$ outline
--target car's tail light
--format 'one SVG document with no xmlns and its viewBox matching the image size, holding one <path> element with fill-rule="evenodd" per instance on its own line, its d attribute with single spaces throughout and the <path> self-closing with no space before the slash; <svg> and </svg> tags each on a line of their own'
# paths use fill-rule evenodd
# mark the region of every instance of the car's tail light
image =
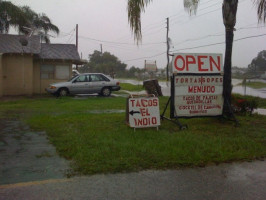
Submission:
<svg viewBox="0 0 266 200">
<path fill-rule="evenodd" d="M 116 85 L 119 85 L 120 83 L 121 82 L 116 82 Z"/>
</svg>

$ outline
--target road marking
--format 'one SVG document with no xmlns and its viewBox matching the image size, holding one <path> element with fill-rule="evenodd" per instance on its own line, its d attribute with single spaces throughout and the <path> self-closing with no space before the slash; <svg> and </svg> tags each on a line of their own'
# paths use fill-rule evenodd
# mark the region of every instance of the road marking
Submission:
<svg viewBox="0 0 266 200">
<path fill-rule="evenodd" d="M 0 189 L 8 189 L 13 188 L 24 187 L 31 186 L 40 185 L 52 183 L 56 183 L 69 182 L 73 180 L 71 179 L 51 179 L 47 180 L 39 181 L 25 182 L 12 184 L 0 185 Z"/>
</svg>

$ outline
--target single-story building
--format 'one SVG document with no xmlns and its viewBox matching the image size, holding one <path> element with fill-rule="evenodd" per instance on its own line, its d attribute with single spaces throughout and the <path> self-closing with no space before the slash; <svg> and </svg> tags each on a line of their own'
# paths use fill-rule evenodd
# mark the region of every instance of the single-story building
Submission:
<svg viewBox="0 0 266 200">
<path fill-rule="evenodd" d="M 49 86 L 50 83 L 61 82 L 70 79 L 72 75 L 72 64 L 81 64 L 81 61 L 75 45 L 71 44 L 45 44 L 40 42 L 40 36 L 35 36 L 27 37 L 20 35 L 0 34 L 0 96 L 13 95 L 28 95 L 45 93 L 45 88 Z"/>
</svg>

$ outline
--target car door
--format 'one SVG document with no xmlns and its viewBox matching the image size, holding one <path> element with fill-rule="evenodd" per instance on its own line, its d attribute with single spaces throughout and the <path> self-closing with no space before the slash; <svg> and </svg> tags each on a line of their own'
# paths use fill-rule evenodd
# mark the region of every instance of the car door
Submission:
<svg viewBox="0 0 266 200">
<path fill-rule="evenodd" d="M 90 77 L 90 86 L 94 94 L 95 93 L 100 93 L 103 87 L 105 87 L 107 82 L 106 81 L 102 75 L 100 74 L 91 74 Z"/>
<path fill-rule="evenodd" d="M 84 94 L 88 93 L 89 83 L 87 76 L 88 75 L 79 75 L 72 83 L 70 91 L 70 93 L 75 94 Z"/>
</svg>

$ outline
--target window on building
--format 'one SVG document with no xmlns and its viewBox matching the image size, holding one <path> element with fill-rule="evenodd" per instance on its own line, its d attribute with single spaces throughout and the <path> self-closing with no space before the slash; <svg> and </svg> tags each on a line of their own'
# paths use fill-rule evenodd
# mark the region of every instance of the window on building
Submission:
<svg viewBox="0 0 266 200">
<path fill-rule="evenodd" d="M 56 68 L 55 72 L 56 71 L 55 75 L 56 73 L 56 79 L 69 79 L 70 75 L 69 66 L 59 65 L 57 65 Z"/>
<path fill-rule="evenodd" d="M 54 79 L 54 66 L 52 65 L 41 65 L 41 79 Z"/>
<path fill-rule="evenodd" d="M 71 77 L 70 76 L 69 66 L 61 65 L 41 65 L 41 79 L 63 79 L 67 80 Z"/>
</svg>

